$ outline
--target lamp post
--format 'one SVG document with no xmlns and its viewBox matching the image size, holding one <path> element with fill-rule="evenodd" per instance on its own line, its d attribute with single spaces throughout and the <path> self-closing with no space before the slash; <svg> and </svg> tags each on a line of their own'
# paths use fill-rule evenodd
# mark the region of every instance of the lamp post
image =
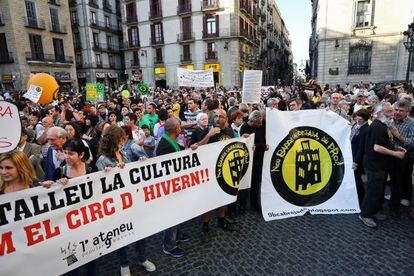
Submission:
<svg viewBox="0 0 414 276">
<path fill-rule="evenodd" d="M 408 30 L 404 31 L 403 34 L 405 36 L 405 40 L 403 44 L 409 53 L 409 57 L 408 62 L 406 76 L 406 80 L 407 84 L 409 82 L 410 70 L 412 58 L 412 55 L 414 51 L 414 22 L 412 22 L 412 23 L 408 25 Z"/>
</svg>

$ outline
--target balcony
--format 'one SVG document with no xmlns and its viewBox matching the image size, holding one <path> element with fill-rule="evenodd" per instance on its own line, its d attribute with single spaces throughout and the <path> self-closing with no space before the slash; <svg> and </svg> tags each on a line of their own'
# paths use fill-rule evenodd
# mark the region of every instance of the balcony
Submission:
<svg viewBox="0 0 414 276">
<path fill-rule="evenodd" d="M 12 53 L 13 52 L 0 52 L 0 64 L 3 64 L 14 63 L 14 59 Z"/>
<path fill-rule="evenodd" d="M 124 41 L 123 44 L 123 49 L 133 49 L 140 48 L 140 42 L 138 41 Z"/>
<path fill-rule="evenodd" d="M 60 6 L 61 4 L 60 5 L 60 0 L 48 0 L 48 3 L 53 5 Z"/>
<path fill-rule="evenodd" d="M 191 54 L 187 54 L 185 55 L 181 55 L 181 63 L 188 63 L 192 62 L 192 59 Z"/>
<path fill-rule="evenodd" d="M 202 10 L 203 11 L 210 11 L 219 9 L 219 0 L 202 0 L 201 4 Z"/>
<path fill-rule="evenodd" d="M 180 4 L 177 8 L 177 15 L 184 15 L 192 12 L 191 2 L 189 0 L 186 5 L 182 5 L 181 7 Z"/>
<path fill-rule="evenodd" d="M 69 0 L 69 7 L 75 7 L 77 4 L 77 0 Z"/>
<path fill-rule="evenodd" d="M 164 63 L 163 58 L 161 57 L 154 57 L 154 65 L 163 65 Z"/>
<path fill-rule="evenodd" d="M 362 65 L 356 66 L 350 65 L 348 69 L 348 75 L 355 75 L 370 74 L 370 66 L 368 65 Z"/>
<path fill-rule="evenodd" d="M 152 46 L 156 46 L 164 44 L 164 40 L 163 37 L 155 38 L 154 37 L 150 39 L 150 45 Z"/>
<path fill-rule="evenodd" d="M 244 13 L 246 16 L 251 17 L 252 15 L 252 13 L 251 6 L 249 6 L 248 1 L 242 0 L 240 0 L 240 12 Z"/>
<path fill-rule="evenodd" d="M 217 55 L 217 51 L 209 51 L 205 53 L 205 60 L 208 61 L 212 60 L 216 60 L 218 59 Z"/>
<path fill-rule="evenodd" d="M 177 42 L 181 43 L 193 41 L 195 40 L 195 36 L 193 32 L 190 33 L 188 32 L 184 33 L 177 34 Z"/>
<path fill-rule="evenodd" d="M 97 0 L 89 0 L 88 5 L 89 3 L 89 6 L 94 8 L 99 9 L 99 5 Z"/>
<path fill-rule="evenodd" d="M 122 31 L 123 30 L 117 27 L 119 26 L 114 26 L 105 22 L 96 20 L 93 20 L 91 17 L 90 22 L 90 27 L 93 28 L 117 34 L 120 34 Z"/>
<path fill-rule="evenodd" d="M 132 59 L 131 61 L 130 59 L 130 67 L 135 68 L 139 68 L 140 66 L 140 64 L 139 59 L 135 60 L 136 59 Z"/>
<path fill-rule="evenodd" d="M 149 18 L 150 20 L 154 20 L 162 18 L 162 13 L 161 9 L 157 9 L 159 10 L 150 10 L 149 14 Z"/>
<path fill-rule="evenodd" d="M 45 25 L 45 21 L 43 19 L 39 19 L 32 17 L 25 17 L 25 27 L 42 30 L 44 30 L 46 29 Z"/>
<path fill-rule="evenodd" d="M 203 32 L 203 39 L 208 39 L 215 38 L 219 37 L 219 34 L 217 32 L 213 33 L 208 33 L 205 29 Z"/>
<path fill-rule="evenodd" d="M 129 24 L 133 24 L 138 22 L 138 19 L 136 15 L 132 16 L 126 16 L 126 20 L 125 23 Z"/>
<path fill-rule="evenodd" d="M 103 4 L 103 9 L 105 12 L 112 13 L 112 5 L 109 4 L 108 1 L 104 1 Z"/>
<path fill-rule="evenodd" d="M 62 34 L 67 34 L 67 30 L 66 25 L 52 23 L 51 22 L 49 26 L 50 28 L 50 32 Z"/>
<path fill-rule="evenodd" d="M 62 56 L 51 54 L 45 54 L 42 52 L 26 52 L 26 60 L 30 63 L 39 63 L 37 62 L 44 63 L 56 63 L 69 64 L 73 64 L 73 57 L 71 56 L 66 56 L 60 55 Z"/>
</svg>

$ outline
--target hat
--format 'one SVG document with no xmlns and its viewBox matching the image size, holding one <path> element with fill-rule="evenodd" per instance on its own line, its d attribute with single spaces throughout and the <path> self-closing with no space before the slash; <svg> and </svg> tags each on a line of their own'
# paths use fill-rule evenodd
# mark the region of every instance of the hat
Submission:
<svg viewBox="0 0 414 276">
<path fill-rule="evenodd" d="M 341 100 L 338 105 L 340 106 L 338 107 L 346 106 L 344 105 L 349 105 L 351 104 L 344 100 Z"/>
</svg>

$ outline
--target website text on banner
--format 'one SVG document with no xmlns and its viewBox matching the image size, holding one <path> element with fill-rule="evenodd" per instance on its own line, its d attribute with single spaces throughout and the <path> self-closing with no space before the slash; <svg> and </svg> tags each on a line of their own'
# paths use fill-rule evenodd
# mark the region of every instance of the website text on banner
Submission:
<svg viewBox="0 0 414 276">
<path fill-rule="evenodd" d="M 246 138 L 238 138 L 203 146 L 194 151 L 188 150 L 128 164 L 122 169 L 114 169 L 108 173 L 99 172 L 73 179 L 64 187 L 57 185 L 49 189 L 39 187 L 0 196 L 0 265 L 2 269 L 1 275 L 45 275 L 62 274 L 101 256 L 131 243 L 198 216 L 206 212 L 235 201 L 239 186 L 248 187 L 251 179 L 253 136 Z"/>
<path fill-rule="evenodd" d="M 177 71 L 178 85 L 184 87 L 196 87 L 203 88 L 214 87 L 214 80 L 213 73 L 212 69 L 206 70 L 190 70 L 183 68 L 179 68 L 178 66 Z"/>
<path fill-rule="evenodd" d="M 350 127 L 347 121 L 333 112 L 324 110 L 311 110 L 283 112 L 272 109 L 267 109 L 266 116 L 266 135 L 270 150 L 265 153 L 263 167 L 263 177 L 261 194 L 263 215 L 266 221 L 302 215 L 308 211 L 312 214 L 356 213 L 360 211 L 357 196 L 354 175 L 352 169 L 352 154 L 350 142 Z"/>
</svg>

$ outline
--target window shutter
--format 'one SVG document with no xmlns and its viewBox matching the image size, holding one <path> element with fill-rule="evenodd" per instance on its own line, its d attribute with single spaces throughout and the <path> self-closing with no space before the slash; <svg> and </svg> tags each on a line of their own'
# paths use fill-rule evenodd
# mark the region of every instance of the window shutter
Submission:
<svg viewBox="0 0 414 276">
<path fill-rule="evenodd" d="M 151 26 L 151 35 L 152 43 L 155 44 L 155 26 L 153 23 Z"/>
<path fill-rule="evenodd" d="M 161 22 L 159 23 L 160 25 L 161 39 L 162 43 L 164 43 L 163 28 L 163 23 Z"/>
<path fill-rule="evenodd" d="M 203 36 L 206 36 L 207 32 L 207 21 L 206 16 L 203 16 Z"/>
<path fill-rule="evenodd" d="M 217 14 L 215 15 L 216 19 L 216 35 L 219 36 L 219 15 Z"/>
</svg>

